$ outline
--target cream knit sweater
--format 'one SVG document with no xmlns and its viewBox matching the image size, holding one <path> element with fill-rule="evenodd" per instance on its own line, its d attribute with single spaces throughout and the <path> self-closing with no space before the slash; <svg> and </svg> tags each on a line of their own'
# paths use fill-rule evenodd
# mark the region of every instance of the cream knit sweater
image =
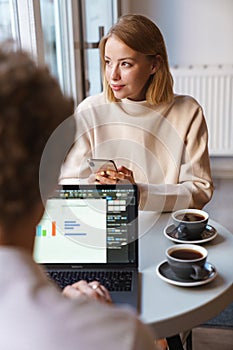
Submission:
<svg viewBox="0 0 233 350">
<path fill-rule="evenodd" d="M 76 140 L 62 167 L 60 181 L 62 183 L 69 183 L 86 182 L 91 172 L 87 163 L 87 158 L 102 158 L 113 159 L 119 167 L 123 165 L 132 170 L 140 191 L 140 209 L 158 211 L 171 211 L 183 208 L 201 208 L 210 200 L 213 190 L 209 161 L 207 128 L 201 107 L 192 97 L 176 95 L 171 103 L 161 104 L 152 107 L 145 101 L 137 102 L 126 99 L 116 103 L 106 101 L 105 96 L 101 94 L 87 98 L 79 105 L 75 114 L 77 125 Z"/>
</svg>

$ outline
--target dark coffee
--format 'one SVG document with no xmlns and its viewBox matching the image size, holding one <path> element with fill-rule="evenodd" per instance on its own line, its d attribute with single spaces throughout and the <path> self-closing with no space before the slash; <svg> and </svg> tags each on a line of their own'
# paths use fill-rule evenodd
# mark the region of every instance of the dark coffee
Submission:
<svg viewBox="0 0 233 350">
<path fill-rule="evenodd" d="M 176 216 L 176 219 L 181 221 L 192 222 L 201 221 L 205 219 L 205 217 L 203 215 L 194 213 L 186 213 L 184 214 L 180 214 Z"/>
<path fill-rule="evenodd" d="M 176 250 L 172 252 L 171 252 L 170 256 L 177 259 L 184 260 L 190 260 L 199 259 L 203 257 L 203 256 L 200 252 L 190 249 L 178 249 L 180 250 Z"/>
</svg>

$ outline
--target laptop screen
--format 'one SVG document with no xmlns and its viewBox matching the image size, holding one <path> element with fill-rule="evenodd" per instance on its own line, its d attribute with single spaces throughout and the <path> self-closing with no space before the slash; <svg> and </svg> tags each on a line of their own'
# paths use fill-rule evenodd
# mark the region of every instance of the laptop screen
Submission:
<svg viewBox="0 0 233 350">
<path fill-rule="evenodd" d="M 52 197 L 47 200 L 45 212 L 40 222 L 36 227 L 34 251 L 34 258 L 37 263 L 46 264 L 92 264 L 126 264 L 131 263 L 137 265 L 138 223 L 138 209 L 137 186 L 130 184 L 128 185 L 67 185 L 59 186 Z"/>
</svg>

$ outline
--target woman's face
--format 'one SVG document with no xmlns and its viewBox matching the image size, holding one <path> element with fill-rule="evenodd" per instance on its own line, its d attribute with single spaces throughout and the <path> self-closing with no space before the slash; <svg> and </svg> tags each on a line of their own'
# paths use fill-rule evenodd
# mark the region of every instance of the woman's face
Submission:
<svg viewBox="0 0 233 350">
<path fill-rule="evenodd" d="M 111 36 L 107 41 L 105 47 L 105 74 L 107 81 L 111 88 L 116 99 L 121 99 L 126 98 L 137 101 L 145 100 L 147 85 L 148 80 L 152 74 L 154 74 L 157 69 L 156 59 L 147 56 L 139 52 L 133 50 L 115 36 Z"/>
</svg>

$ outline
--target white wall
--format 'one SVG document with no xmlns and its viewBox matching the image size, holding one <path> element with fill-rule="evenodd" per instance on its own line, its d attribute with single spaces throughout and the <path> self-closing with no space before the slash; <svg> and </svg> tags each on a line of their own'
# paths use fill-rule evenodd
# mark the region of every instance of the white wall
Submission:
<svg viewBox="0 0 233 350">
<path fill-rule="evenodd" d="M 146 15 L 154 21 L 158 25 L 162 32 L 165 39 L 169 58 L 169 62 L 171 66 L 178 65 L 229 64 L 233 64 L 233 0 L 122 0 L 122 13 L 138 13 Z"/>
</svg>

